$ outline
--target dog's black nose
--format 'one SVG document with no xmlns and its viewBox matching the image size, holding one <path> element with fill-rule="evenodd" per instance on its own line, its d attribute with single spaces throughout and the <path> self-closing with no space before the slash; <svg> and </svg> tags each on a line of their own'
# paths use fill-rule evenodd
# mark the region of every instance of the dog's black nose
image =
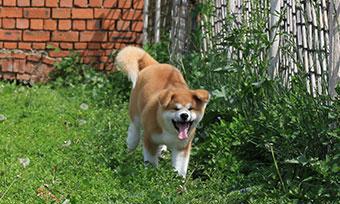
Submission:
<svg viewBox="0 0 340 204">
<path fill-rule="evenodd" d="M 188 119 L 189 115 L 187 113 L 184 113 L 180 114 L 181 119 L 184 121 L 186 121 Z"/>
</svg>

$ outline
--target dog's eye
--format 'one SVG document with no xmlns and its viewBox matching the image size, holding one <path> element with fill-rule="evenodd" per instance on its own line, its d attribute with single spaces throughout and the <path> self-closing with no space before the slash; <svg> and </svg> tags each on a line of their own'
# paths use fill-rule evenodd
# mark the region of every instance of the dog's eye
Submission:
<svg viewBox="0 0 340 204">
<path fill-rule="evenodd" d="M 173 108 L 177 111 L 181 109 L 177 107 Z"/>
<path fill-rule="evenodd" d="M 192 108 L 191 106 L 188 110 L 190 111 L 194 109 Z"/>
</svg>

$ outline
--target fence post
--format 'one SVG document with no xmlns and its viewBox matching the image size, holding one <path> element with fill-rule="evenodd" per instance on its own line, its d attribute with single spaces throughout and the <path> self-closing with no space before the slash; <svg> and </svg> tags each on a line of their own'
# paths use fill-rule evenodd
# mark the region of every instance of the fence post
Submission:
<svg viewBox="0 0 340 204">
<path fill-rule="evenodd" d="M 271 0 L 270 3 L 270 17 L 269 21 L 270 37 L 270 41 L 273 42 L 273 43 L 269 50 L 269 54 L 270 66 L 268 72 L 270 77 L 273 78 L 278 74 L 279 51 L 279 46 L 280 38 L 278 34 L 279 28 L 278 21 L 279 23 L 280 15 L 280 10 L 281 0 Z"/>
<path fill-rule="evenodd" d="M 338 82 L 340 78 L 340 23 L 340 1 L 338 0 L 330 0 L 329 5 L 329 39 L 329 51 L 330 49 L 329 58 L 329 63 L 328 70 L 329 74 L 328 85 L 328 91 L 331 97 L 334 98 L 336 97 L 336 93 L 335 89 Z"/>
<path fill-rule="evenodd" d="M 170 55 L 171 60 L 174 60 L 182 54 L 185 49 L 185 47 L 187 39 L 188 32 L 187 25 L 189 9 L 188 4 L 188 0 L 173 0 L 172 11 L 172 15 L 171 36 L 170 34 L 171 42 L 171 57 Z"/>
</svg>

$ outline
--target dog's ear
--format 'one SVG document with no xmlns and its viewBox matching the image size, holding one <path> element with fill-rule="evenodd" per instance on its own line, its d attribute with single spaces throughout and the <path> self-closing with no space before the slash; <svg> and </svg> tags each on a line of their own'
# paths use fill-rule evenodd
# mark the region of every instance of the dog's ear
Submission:
<svg viewBox="0 0 340 204">
<path fill-rule="evenodd" d="M 172 99 L 172 98 L 174 94 L 174 92 L 170 90 L 163 90 L 159 95 L 159 99 L 158 97 L 159 102 L 162 107 L 167 107 Z"/>
<path fill-rule="evenodd" d="M 193 91 L 193 95 L 194 99 L 200 102 L 207 103 L 208 103 L 208 102 L 210 99 L 210 95 L 208 91 L 203 89 L 198 89 Z"/>
</svg>

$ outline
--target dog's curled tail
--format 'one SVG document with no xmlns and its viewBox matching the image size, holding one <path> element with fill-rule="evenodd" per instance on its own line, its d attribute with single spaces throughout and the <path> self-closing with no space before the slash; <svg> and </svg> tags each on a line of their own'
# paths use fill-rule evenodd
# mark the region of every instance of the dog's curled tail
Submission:
<svg viewBox="0 0 340 204">
<path fill-rule="evenodd" d="M 133 89 L 135 87 L 137 80 L 139 71 L 140 71 L 150 65 L 157 64 L 159 63 L 153 58 L 145 51 L 143 49 L 136 47 L 128 46 L 119 51 L 115 59 L 115 65 L 117 69 L 127 73 L 127 74 L 133 85 Z"/>
</svg>

